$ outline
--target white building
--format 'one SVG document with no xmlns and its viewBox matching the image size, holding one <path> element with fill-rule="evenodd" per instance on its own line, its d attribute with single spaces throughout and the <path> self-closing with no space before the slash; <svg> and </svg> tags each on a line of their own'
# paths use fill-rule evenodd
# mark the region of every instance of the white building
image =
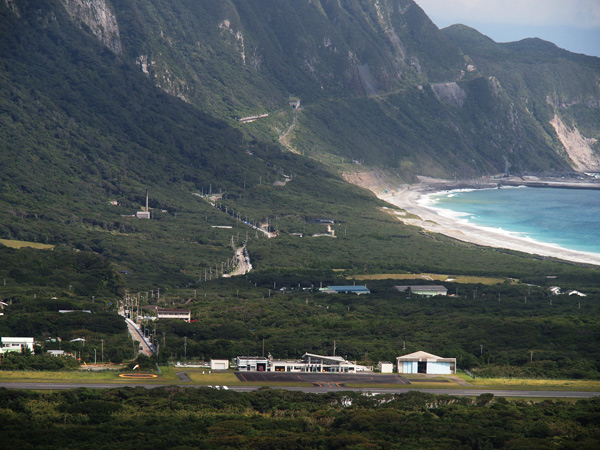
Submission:
<svg viewBox="0 0 600 450">
<path fill-rule="evenodd" d="M 276 360 L 271 357 L 267 358 L 263 357 L 237 357 L 238 371 L 259 371 L 282 372 L 315 373 L 351 373 L 371 371 L 371 367 L 359 365 L 354 362 L 348 361 L 339 356 L 327 356 L 308 353 L 305 353 L 301 360 Z"/>
<path fill-rule="evenodd" d="M 227 360 L 221 360 L 211 359 L 210 364 L 210 369 L 213 370 L 227 370 L 229 367 L 229 361 Z"/>
<path fill-rule="evenodd" d="M 0 337 L 0 353 L 13 352 L 20 352 L 24 350 L 22 349 L 27 349 L 32 352 L 34 351 L 34 337 Z"/>
<path fill-rule="evenodd" d="M 394 364 L 392 362 L 386 361 L 380 361 L 378 364 L 378 369 L 380 373 L 387 373 L 385 374 L 393 373 Z"/>
<path fill-rule="evenodd" d="M 68 353 L 63 350 L 47 350 L 46 354 L 50 356 L 59 357 L 75 357 L 72 353 Z"/>
<path fill-rule="evenodd" d="M 236 358 L 236 360 L 238 371 L 267 371 L 269 364 L 269 359 L 265 357 L 249 356 L 241 356 Z"/>
<path fill-rule="evenodd" d="M 428 297 L 435 296 L 447 296 L 447 288 L 441 285 L 413 285 L 409 286 L 394 286 L 400 292 L 406 292 L 408 291 L 413 294 L 420 295 Z"/>
<path fill-rule="evenodd" d="M 443 358 L 423 351 L 420 351 L 403 356 L 397 357 L 397 372 L 403 374 L 426 374 L 449 375 L 456 373 L 456 358 Z"/>
<path fill-rule="evenodd" d="M 175 309 L 170 309 L 156 308 L 157 318 L 160 319 L 180 319 L 189 322 L 191 321 L 191 310 Z"/>
</svg>

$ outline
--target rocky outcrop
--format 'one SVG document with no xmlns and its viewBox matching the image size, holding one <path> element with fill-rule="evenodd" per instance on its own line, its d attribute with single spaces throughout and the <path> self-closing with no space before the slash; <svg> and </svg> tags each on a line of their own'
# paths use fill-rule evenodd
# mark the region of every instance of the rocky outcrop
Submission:
<svg viewBox="0 0 600 450">
<path fill-rule="evenodd" d="M 244 36 L 242 32 L 238 30 L 234 30 L 230 20 L 226 19 L 219 24 L 219 28 L 224 35 L 228 35 L 233 41 L 233 45 L 237 46 L 243 65 L 246 65 L 246 52 L 244 40 Z"/>
<path fill-rule="evenodd" d="M 431 88 L 436 96 L 440 101 L 444 101 L 454 106 L 458 107 L 462 107 L 467 98 L 467 95 L 463 89 L 455 82 L 448 83 L 444 83 L 432 84 Z"/>
<path fill-rule="evenodd" d="M 21 17 L 20 11 L 19 10 L 16 4 L 15 0 L 4 0 L 4 2 L 7 8 L 14 13 L 17 17 Z"/>
<path fill-rule="evenodd" d="M 63 5 L 73 19 L 81 24 L 85 24 L 98 39 L 108 48 L 116 54 L 121 54 L 123 50 L 120 38 L 119 29 L 116 17 L 106 0 L 60 0 Z"/>
<path fill-rule="evenodd" d="M 556 113 L 550 123 L 554 128 L 569 157 L 573 163 L 575 170 L 582 172 L 600 172 L 600 156 L 594 151 L 593 146 L 598 140 L 584 137 L 576 127 L 570 129 L 561 119 Z"/>
</svg>

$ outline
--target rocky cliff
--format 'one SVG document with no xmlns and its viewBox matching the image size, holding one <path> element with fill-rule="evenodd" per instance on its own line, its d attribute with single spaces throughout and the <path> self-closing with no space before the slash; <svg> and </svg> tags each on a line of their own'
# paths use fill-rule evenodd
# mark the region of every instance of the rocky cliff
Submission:
<svg viewBox="0 0 600 450">
<path fill-rule="evenodd" d="M 115 15 L 110 4 L 105 0 L 60 0 L 63 5 L 68 12 L 81 26 L 85 25 L 103 44 L 116 54 L 121 54 L 123 50 L 120 39 L 118 23 Z"/>
</svg>

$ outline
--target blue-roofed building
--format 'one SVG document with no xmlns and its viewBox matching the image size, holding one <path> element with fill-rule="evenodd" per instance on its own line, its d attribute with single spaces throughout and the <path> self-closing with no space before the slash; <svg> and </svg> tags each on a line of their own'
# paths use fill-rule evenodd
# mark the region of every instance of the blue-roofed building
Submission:
<svg viewBox="0 0 600 450">
<path fill-rule="evenodd" d="M 370 294 L 370 290 L 365 286 L 347 285 L 342 286 L 328 286 L 324 288 L 319 289 L 320 292 L 329 293 L 351 293 L 359 295 Z"/>
</svg>

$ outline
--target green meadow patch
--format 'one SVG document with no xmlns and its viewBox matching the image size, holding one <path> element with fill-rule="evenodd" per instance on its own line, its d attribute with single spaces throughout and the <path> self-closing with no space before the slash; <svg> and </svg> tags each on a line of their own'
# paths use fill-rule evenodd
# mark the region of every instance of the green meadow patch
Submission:
<svg viewBox="0 0 600 450">
<path fill-rule="evenodd" d="M 55 247 L 55 245 L 32 242 L 27 241 L 4 239 L 0 239 L 0 244 L 1 244 L 7 247 L 18 249 L 28 247 L 43 250 L 53 250 Z"/>
<path fill-rule="evenodd" d="M 357 275 L 352 277 L 353 279 L 360 280 L 419 280 L 432 281 L 449 282 L 465 284 L 475 284 L 492 285 L 510 282 L 511 284 L 517 280 L 507 278 L 478 276 L 460 275 L 457 276 L 453 275 L 426 273 L 410 273 L 408 274 L 377 274 Z"/>
</svg>

